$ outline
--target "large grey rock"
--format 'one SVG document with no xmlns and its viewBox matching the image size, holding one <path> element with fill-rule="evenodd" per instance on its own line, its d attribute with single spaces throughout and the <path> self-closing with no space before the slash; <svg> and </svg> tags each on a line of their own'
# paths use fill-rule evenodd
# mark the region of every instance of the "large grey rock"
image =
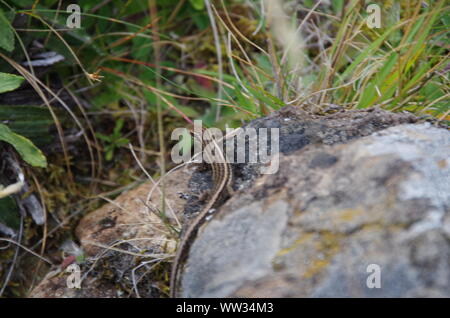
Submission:
<svg viewBox="0 0 450 318">
<path fill-rule="evenodd" d="M 415 124 L 419 119 L 409 114 L 395 114 L 377 109 L 346 111 L 324 116 L 310 115 L 294 107 L 286 107 L 268 116 L 251 121 L 246 127 L 280 129 L 280 171 L 273 175 L 259 175 L 260 164 L 233 164 L 236 192 L 201 229 L 193 244 L 181 277 L 181 296 L 196 297 L 332 297 L 385 297 L 450 296 L 450 200 L 449 196 L 450 162 L 450 131 L 427 124 Z M 85 277 L 80 292 L 66 288 L 66 275 L 50 275 L 33 290 L 32 297 L 130 297 L 129 290 L 137 290 L 140 297 L 163 297 L 168 293 L 166 266 L 159 267 L 156 273 L 147 271 L 155 259 L 168 266 L 174 253 L 176 235 L 167 229 L 166 219 L 159 218 L 150 207 L 158 207 L 161 199 L 153 184 L 146 183 L 83 217 L 75 231 L 87 260 L 80 266 Z M 202 191 L 211 188 L 211 171 L 187 166 L 168 175 L 165 180 L 168 218 L 176 214 L 184 227 L 203 206 Z M 381 288 L 368 288 L 366 283 L 373 281 L 372 265 L 381 270 Z M 173 225 L 179 228 L 180 224 L 171 219 Z"/>
<path fill-rule="evenodd" d="M 193 297 L 385 297 L 450 296 L 450 131 L 427 124 L 404 124 L 376 132 L 359 139 L 347 138 L 344 144 L 338 142 L 301 146 L 299 150 L 281 155 L 279 173 L 272 175 L 261 176 L 226 202 L 211 221 L 203 227 L 192 247 L 182 279 L 182 296 Z M 381 288 L 369 288 L 367 284 L 373 278 L 372 265 L 381 270 Z"/>
</svg>

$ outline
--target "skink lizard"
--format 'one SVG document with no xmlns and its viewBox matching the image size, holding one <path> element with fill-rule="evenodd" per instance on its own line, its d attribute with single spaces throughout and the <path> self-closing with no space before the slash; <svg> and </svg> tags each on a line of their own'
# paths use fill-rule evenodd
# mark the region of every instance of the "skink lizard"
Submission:
<svg viewBox="0 0 450 318">
<path fill-rule="evenodd" d="M 230 165 L 227 161 L 222 150 L 211 136 L 206 133 L 207 129 L 203 134 L 202 143 L 204 147 L 204 154 L 209 160 L 212 172 L 214 187 L 211 195 L 208 201 L 202 210 L 198 214 L 189 226 L 182 238 L 177 249 L 177 252 L 172 267 L 170 286 L 170 297 L 176 297 L 180 278 L 180 272 L 188 255 L 190 247 L 197 235 L 199 229 L 205 221 L 209 211 L 217 204 L 226 193 L 232 194 L 233 173 Z M 207 145 L 212 142 L 216 157 L 214 159 L 211 153 L 211 145 Z M 200 139 L 201 137 L 194 135 L 194 137 Z"/>
</svg>

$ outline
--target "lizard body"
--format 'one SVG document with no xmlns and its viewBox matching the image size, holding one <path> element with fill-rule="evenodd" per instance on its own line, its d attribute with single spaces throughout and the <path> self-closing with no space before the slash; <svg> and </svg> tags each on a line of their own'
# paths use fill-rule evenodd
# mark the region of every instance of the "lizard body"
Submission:
<svg viewBox="0 0 450 318">
<path fill-rule="evenodd" d="M 199 229 L 204 223 L 209 212 L 221 199 L 224 193 L 232 194 L 233 190 L 232 188 L 233 176 L 232 169 L 230 165 L 223 154 L 222 150 L 212 138 L 210 135 L 206 140 L 203 137 L 202 144 L 207 146 L 203 153 L 208 157 L 211 166 L 214 188 L 208 201 L 189 226 L 182 238 L 177 249 L 177 252 L 172 267 L 170 283 L 170 297 L 176 297 L 177 290 L 180 278 L 180 272 L 189 252 L 190 247 L 197 235 Z M 219 162 L 215 162 L 208 148 L 208 144 L 209 142 L 213 144 L 216 153 L 220 158 Z"/>
</svg>

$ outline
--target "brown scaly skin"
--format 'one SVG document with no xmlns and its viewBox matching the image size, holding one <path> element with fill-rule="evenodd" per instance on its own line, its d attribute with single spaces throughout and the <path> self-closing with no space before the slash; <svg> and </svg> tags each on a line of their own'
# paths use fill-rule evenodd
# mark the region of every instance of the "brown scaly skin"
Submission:
<svg viewBox="0 0 450 318">
<path fill-rule="evenodd" d="M 230 165 L 226 160 L 221 150 L 210 136 L 206 136 L 209 138 L 202 140 L 203 146 L 206 147 L 204 153 L 208 158 L 212 158 L 207 146 L 211 142 L 221 159 L 220 162 L 214 162 L 214 160 L 208 160 L 210 163 L 212 171 L 214 187 L 210 199 L 204 207 L 198 214 L 194 220 L 190 225 L 183 236 L 179 244 L 172 268 L 170 283 L 170 297 L 175 298 L 177 295 L 180 277 L 180 272 L 189 252 L 190 247 L 197 235 L 199 229 L 204 223 L 209 211 L 217 204 L 225 193 L 232 194 L 233 173 Z"/>
</svg>

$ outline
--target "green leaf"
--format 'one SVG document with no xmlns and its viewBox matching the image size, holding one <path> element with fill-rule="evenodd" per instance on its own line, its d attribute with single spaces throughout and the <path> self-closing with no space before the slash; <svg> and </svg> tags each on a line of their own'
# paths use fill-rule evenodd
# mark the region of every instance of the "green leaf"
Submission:
<svg viewBox="0 0 450 318">
<path fill-rule="evenodd" d="M 114 152 L 114 148 L 111 148 L 107 150 L 105 156 L 106 161 L 111 161 L 113 157 Z"/>
<path fill-rule="evenodd" d="M 284 105 L 283 101 L 274 96 L 267 91 L 259 87 L 253 87 L 249 85 L 244 85 L 247 89 L 253 96 L 254 97 L 260 101 L 271 107 L 271 108 L 276 110 L 284 106 Z"/>
<path fill-rule="evenodd" d="M 199 11 L 204 10 L 205 6 L 205 4 L 203 0 L 190 0 L 190 3 L 193 8 Z"/>
<path fill-rule="evenodd" d="M 85 257 L 84 253 L 80 253 L 82 254 L 76 255 L 76 260 L 77 264 L 81 264 L 84 263 L 85 259 Z"/>
<path fill-rule="evenodd" d="M 387 91 L 391 89 L 393 84 L 397 88 L 398 82 L 396 79 L 395 66 L 397 62 L 399 57 L 397 53 L 392 53 L 386 60 L 383 66 L 377 72 L 374 78 L 371 80 L 362 94 L 361 98 L 357 107 L 358 108 L 365 108 L 371 106 L 376 102 L 386 100 L 392 96 L 387 95 Z M 382 96 L 378 96 L 377 88 L 381 95 Z"/>
<path fill-rule="evenodd" d="M 342 0 L 332 0 L 331 2 L 333 10 L 336 15 L 339 15 L 342 11 L 344 5 L 344 1 Z"/>
<path fill-rule="evenodd" d="M 249 98 L 245 97 L 243 93 L 241 92 L 241 88 L 235 88 L 234 93 L 237 99 L 239 105 L 243 108 L 253 113 L 253 114 L 257 114 L 257 109 L 255 103 L 250 100 Z"/>
<path fill-rule="evenodd" d="M 311 8 L 314 6 L 314 1 L 312 0 L 305 0 L 304 3 L 305 7 L 310 9 Z"/>
<path fill-rule="evenodd" d="M 203 12 L 199 12 L 192 15 L 192 19 L 200 30 L 204 30 L 210 26 L 210 20 L 207 14 Z"/>
<path fill-rule="evenodd" d="M 0 223 L 1 223 L 12 229 L 17 230 L 19 229 L 20 221 L 20 211 L 13 198 L 9 196 L 9 197 L 4 198 L 0 199 Z"/>
<path fill-rule="evenodd" d="M 54 139 L 53 135 L 49 133 L 49 128 L 53 123 L 52 117 L 48 109 L 44 107 L 35 105 L 0 105 L 0 123 L 7 124 L 10 129 L 17 134 L 29 139 L 37 146 L 40 147 L 47 145 Z"/>
<path fill-rule="evenodd" d="M 103 141 L 107 142 L 111 142 L 112 140 L 113 139 L 109 136 L 104 135 L 100 133 L 96 133 L 96 137 Z"/>
<path fill-rule="evenodd" d="M 116 123 L 115 126 L 113 133 L 113 135 L 119 135 L 124 125 L 124 120 L 123 118 L 119 118 Z"/>
<path fill-rule="evenodd" d="M 357 67 L 372 54 L 380 47 L 385 40 L 391 33 L 395 31 L 398 26 L 394 26 L 389 29 L 376 40 L 363 50 L 355 59 L 346 69 L 343 73 L 338 80 L 335 81 L 334 86 L 338 86 L 340 82 L 346 79 L 355 69 Z"/>
<path fill-rule="evenodd" d="M 9 92 L 7 91 L 12 91 L 18 88 L 24 80 L 24 78 L 23 77 L 12 74 L 4 73 L 0 72 L 0 93 Z"/>
<path fill-rule="evenodd" d="M 0 123 L 0 140 L 8 143 L 12 145 L 17 151 L 21 155 L 22 159 L 31 165 L 37 167 L 47 167 L 47 162 L 46 158 L 38 148 L 28 139 L 11 131 L 8 126 Z"/>
<path fill-rule="evenodd" d="M 1 33 L 0 40 L 0 48 L 2 48 L 9 52 L 13 51 L 14 47 L 14 36 L 11 25 L 7 18 L 6 18 L 2 9 L 0 7 L 0 28 L 2 35 Z"/>
</svg>

